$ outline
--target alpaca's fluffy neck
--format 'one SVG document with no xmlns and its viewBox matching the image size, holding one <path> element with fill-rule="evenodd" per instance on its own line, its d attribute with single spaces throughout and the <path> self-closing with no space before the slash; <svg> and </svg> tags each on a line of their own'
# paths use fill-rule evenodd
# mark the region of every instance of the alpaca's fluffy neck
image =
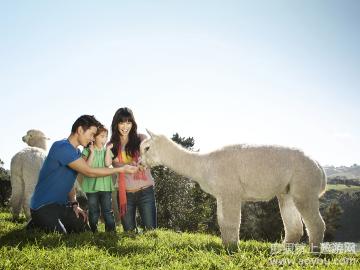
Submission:
<svg viewBox="0 0 360 270">
<path fill-rule="evenodd" d="M 204 177 L 203 176 L 203 170 L 204 166 L 202 166 L 203 160 L 202 156 L 197 153 L 191 152 L 179 146 L 175 143 L 166 138 L 162 141 L 161 150 L 161 158 L 162 164 L 170 168 L 176 172 L 180 174 L 190 178 L 200 183 Z"/>
<path fill-rule="evenodd" d="M 39 139 L 37 140 L 33 143 L 32 144 L 31 146 L 40 148 L 46 151 L 47 150 L 46 141 L 43 139 Z"/>
</svg>

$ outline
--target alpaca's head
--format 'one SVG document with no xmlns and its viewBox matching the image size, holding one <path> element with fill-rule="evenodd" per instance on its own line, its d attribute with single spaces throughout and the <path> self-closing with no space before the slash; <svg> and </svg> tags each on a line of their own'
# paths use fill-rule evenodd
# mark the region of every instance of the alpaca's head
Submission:
<svg viewBox="0 0 360 270">
<path fill-rule="evenodd" d="M 31 129 L 33 130 L 29 130 L 26 135 L 22 137 L 22 140 L 30 146 L 34 147 L 38 147 L 43 149 L 46 150 L 46 140 L 49 140 L 42 131 Z"/>
<path fill-rule="evenodd" d="M 150 167 L 156 166 L 161 164 L 160 153 L 161 148 L 162 150 L 161 143 L 162 139 L 163 140 L 164 136 L 160 135 L 156 135 L 153 133 L 147 130 L 147 131 L 150 136 L 150 138 L 146 139 L 142 142 L 140 146 L 141 160 L 141 164 Z"/>
</svg>

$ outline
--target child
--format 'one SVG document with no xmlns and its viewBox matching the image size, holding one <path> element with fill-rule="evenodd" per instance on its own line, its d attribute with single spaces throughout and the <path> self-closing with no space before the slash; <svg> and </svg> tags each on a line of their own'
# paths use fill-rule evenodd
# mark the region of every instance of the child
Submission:
<svg viewBox="0 0 360 270">
<path fill-rule="evenodd" d="M 84 176 L 82 184 L 82 188 L 88 198 L 89 222 L 90 227 L 93 232 L 97 232 L 97 226 L 100 213 L 100 207 L 105 223 L 105 230 L 108 232 L 115 232 L 115 221 L 112 209 L 112 191 L 115 190 L 113 185 L 112 176 L 98 177 L 90 177 Z M 105 167 L 109 167 L 112 163 L 112 144 L 108 144 L 105 149 L 104 147 L 107 141 L 108 131 L 104 126 L 100 126 L 97 131 L 94 138 L 94 142 L 84 149 L 82 153 L 83 157 L 90 167 L 96 168 Z"/>
</svg>

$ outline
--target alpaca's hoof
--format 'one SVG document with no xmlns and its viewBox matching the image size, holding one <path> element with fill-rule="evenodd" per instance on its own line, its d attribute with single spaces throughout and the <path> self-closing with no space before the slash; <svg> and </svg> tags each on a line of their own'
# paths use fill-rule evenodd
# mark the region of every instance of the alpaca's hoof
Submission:
<svg viewBox="0 0 360 270">
<path fill-rule="evenodd" d="M 313 253 L 320 253 L 321 249 L 320 250 L 320 245 L 310 245 L 310 252 Z"/>
<path fill-rule="evenodd" d="M 226 252 L 230 255 L 235 253 L 238 252 L 239 248 L 239 245 L 236 243 L 226 243 L 228 244 L 224 244 Z"/>
</svg>

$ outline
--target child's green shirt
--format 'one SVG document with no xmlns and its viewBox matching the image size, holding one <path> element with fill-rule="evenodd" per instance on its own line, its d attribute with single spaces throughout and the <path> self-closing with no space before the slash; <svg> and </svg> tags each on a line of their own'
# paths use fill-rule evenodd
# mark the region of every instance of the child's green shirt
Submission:
<svg viewBox="0 0 360 270">
<path fill-rule="evenodd" d="M 82 184 L 82 188 L 83 192 L 88 193 L 92 193 L 100 191 L 115 191 L 112 179 L 112 176 L 99 177 L 91 178 L 93 177 L 88 177 L 84 175 Z M 106 149 L 100 149 L 102 150 L 94 149 L 94 156 L 93 161 L 91 165 L 91 167 L 96 168 L 101 168 L 105 167 L 105 159 Z M 82 153 L 83 156 L 88 157 L 90 153 L 89 149 L 85 147 Z M 111 153 L 111 157 L 113 157 L 112 151 Z"/>
</svg>

